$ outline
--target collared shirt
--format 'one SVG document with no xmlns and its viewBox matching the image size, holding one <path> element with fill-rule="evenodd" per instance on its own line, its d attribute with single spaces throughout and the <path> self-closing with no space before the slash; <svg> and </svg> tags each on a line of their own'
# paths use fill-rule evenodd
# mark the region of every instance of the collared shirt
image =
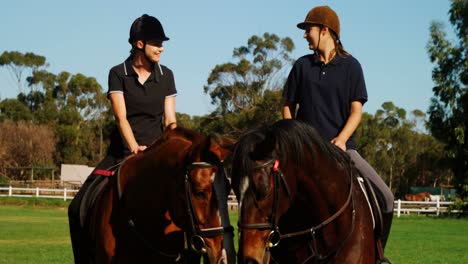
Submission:
<svg viewBox="0 0 468 264">
<path fill-rule="evenodd" d="M 108 86 L 109 84 L 108 96 L 112 93 L 123 93 L 125 102 L 127 117 L 136 140 L 139 145 L 144 145 L 148 146 L 156 140 L 161 135 L 163 126 L 162 120 L 164 112 L 164 102 L 166 97 L 176 96 L 177 92 L 172 71 L 166 67 L 155 63 L 154 68 L 147 80 L 142 85 L 138 80 L 138 75 L 133 68 L 131 59 L 127 59 L 124 63 L 115 66 L 109 71 Z M 124 153 L 128 154 L 128 149 L 125 142 L 121 136 L 118 128 L 116 127 L 111 137 L 111 145 L 110 150 L 115 156 Z"/>
<path fill-rule="evenodd" d="M 288 101 L 292 103 L 297 103 L 299 106 L 296 118 L 305 122 L 313 126 L 325 140 L 329 141 L 336 137 L 344 127 L 349 117 L 350 113 L 351 102 L 356 101 L 360 101 L 363 105 L 367 100 L 367 93 L 362 69 L 360 64 L 355 58 L 350 55 L 343 57 L 335 56 L 328 64 L 324 64 L 314 55 L 307 55 L 298 59 L 295 63 L 290 73 L 286 84 L 283 91 L 283 97 Z M 356 149 L 356 145 L 353 134 L 346 144 L 347 148 L 352 149 Z"/>
</svg>

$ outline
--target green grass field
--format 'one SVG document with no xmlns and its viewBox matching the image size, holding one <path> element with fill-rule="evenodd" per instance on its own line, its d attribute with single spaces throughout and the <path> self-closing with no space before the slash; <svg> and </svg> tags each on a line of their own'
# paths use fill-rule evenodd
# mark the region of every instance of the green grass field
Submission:
<svg viewBox="0 0 468 264">
<path fill-rule="evenodd" d="M 52 205 L 43 202 L 25 201 L 6 202 L 3 197 L 0 201 L 0 264 L 9 263 L 15 264 L 28 263 L 55 263 L 59 264 L 73 263 L 71 247 L 68 230 L 67 213 L 65 206 L 68 204 L 64 202 Z M 427 216 L 402 216 L 401 218 L 395 219 L 387 249 L 387 256 L 395 263 L 468 263 L 468 219 L 438 218 Z M 231 219 L 235 225 L 237 218 L 236 214 L 232 214 Z"/>
</svg>

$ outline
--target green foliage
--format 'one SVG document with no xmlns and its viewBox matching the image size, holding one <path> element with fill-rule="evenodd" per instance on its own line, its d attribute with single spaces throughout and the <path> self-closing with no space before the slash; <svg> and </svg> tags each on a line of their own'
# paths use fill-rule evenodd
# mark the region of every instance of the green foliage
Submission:
<svg viewBox="0 0 468 264">
<path fill-rule="evenodd" d="M 107 142 L 104 142 L 104 135 L 109 134 L 110 127 L 109 123 L 112 119 L 112 114 L 110 110 L 110 105 L 102 88 L 94 77 L 88 77 L 80 73 L 72 74 L 64 71 L 57 74 L 50 73 L 41 67 L 46 65 L 44 57 L 30 53 L 22 54 L 18 52 L 4 52 L 0 58 L 1 66 L 8 66 L 20 82 L 23 78 L 22 74 L 26 69 L 31 74 L 25 78 L 30 89 L 27 93 L 21 90 L 16 99 L 6 99 L 0 102 L 0 121 L 26 121 L 38 125 L 47 125 L 53 130 L 58 142 L 54 156 L 56 167 L 65 162 L 70 162 L 82 164 L 95 164 L 103 157 Z M 13 158 L 7 160 L 13 160 L 18 152 L 8 154 Z M 0 145 L 0 154 L 2 149 Z"/>
<path fill-rule="evenodd" d="M 361 155 L 369 162 L 390 187 L 397 197 L 409 192 L 411 186 L 417 185 L 428 186 L 426 185 L 438 186 L 441 184 L 450 184 L 451 176 L 447 169 L 448 165 L 442 154 L 443 144 L 426 134 L 418 131 L 418 126 L 424 126 L 425 118 L 424 114 L 419 110 L 412 111 L 412 115 L 413 119 L 407 119 L 407 111 L 396 106 L 391 102 L 386 102 L 382 104 L 382 108 L 376 111 L 375 116 L 364 112 L 361 123 L 356 132 L 356 137 Z"/>
<path fill-rule="evenodd" d="M 4 51 L 0 56 L 0 66 L 7 67 L 10 72 L 14 77 L 18 87 L 17 87 L 20 92 L 23 92 L 23 75 L 26 70 L 34 71 L 39 69 L 41 67 L 45 67 L 47 66 L 45 57 L 29 52 L 24 54 L 16 51 Z"/>
<path fill-rule="evenodd" d="M 457 198 L 455 199 L 453 204 L 449 205 L 448 210 L 451 213 L 456 214 L 460 216 L 464 215 L 468 215 L 468 197 L 463 198 L 465 199 Z"/>
<path fill-rule="evenodd" d="M 429 115 L 429 127 L 432 134 L 438 139 L 446 143 L 446 155 L 452 165 L 451 167 L 455 177 L 455 183 L 462 197 L 467 195 L 463 186 L 468 185 L 468 141 L 466 136 L 468 125 L 468 33 L 468 1 L 464 0 L 452 0 L 451 8 L 449 12 L 450 16 L 450 21 L 455 29 L 455 33 L 458 38 L 457 42 L 448 40 L 442 23 L 438 22 L 432 22 L 430 29 L 430 39 L 428 43 L 427 48 L 431 62 L 435 63 L 432 75 L 433 81 L 437 84 L 433 89 L 434 94 L 428 111 Z"/>
<path fill-rule="evenodd" d="M 284 76 L 283 72 L 292 61 L 290 55 L 294 47 L 292 40 L 286 37 L 282 39 L 274 34 L 264 33 L 263 36 L 253 36 L 248 40 L 246 45 L 234 49 L 233 54 L 234 61 L 215 66 L 207 80 L 207 84 L 204 88 L 205 93 L 209 94 L 212 100 L 212 104 L 216 105 L 216 110 L 202 121 L 204 128 L 209 127 L 217 132 L 233 134 L 239 134 L 247 128 L 278 120 L 281 96 L 280 92 L 273 92 L 280 90 L 284 82 Z M 213 121 L 217 124 L 206 124 Z"/>
<path fill-rule="evenodd" d="M 32 119 L 32 114 L 29 108 L 23 103 L 15 99 L 6 99 L 0 102 L 0 121 L 10 120 L 15 122 L 22 121 L 27 121 Z"/>
</svg>

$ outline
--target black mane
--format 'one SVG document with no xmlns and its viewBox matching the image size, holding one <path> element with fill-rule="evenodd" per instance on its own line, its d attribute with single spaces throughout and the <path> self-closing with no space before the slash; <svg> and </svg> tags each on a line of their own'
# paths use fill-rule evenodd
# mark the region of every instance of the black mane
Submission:
<svg viewBox="0 0 468 264">
<path fill-rule="evenodd" d="M 350 160 L 347 154 L 323 139 L 312 126 L 297 120 L 280 120 L 270 126 L 263 127 L 249 131 L 242 136 L 237 143 L 233 153 L 232 173 L 233 185 L 236 186 L 237 181 L 242 177 L 247 175 L 253 168 L 254 161 L 258 160 L 279 159 L 281 163 L 286 163 L 290 162 L 294 164 L 298 167 L 304 166 L 306 161 L 305 155 L 317 155 L 318 150 L 324 155 L 338 162 L 348 171 L 351 166 Z"/>
</svg>

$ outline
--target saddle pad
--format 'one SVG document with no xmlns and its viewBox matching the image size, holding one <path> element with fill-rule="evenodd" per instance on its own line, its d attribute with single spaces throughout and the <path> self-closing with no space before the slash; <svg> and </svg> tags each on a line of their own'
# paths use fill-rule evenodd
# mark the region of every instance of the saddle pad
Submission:
<svg viewBox="0 0 468 264">
<path fill-rule="evenodd" d="M 80 221 L 82 228 L 85 224 L 85 222 L 89 211 L 92 207 L 96 201 L 97 198 L 102 192 L 109 181 L 109 177 L 104 177 L 100 175 L 98 175 L 95 180 L 94 180 L 86 191 L 81 202 L 80 207 Z"/>
<path fill-rule="evenodd" d="M 366 189 L 365 185 L 364 184 L 364 179 L 361 177 L 357 177 L 359 184 L 365 196 L 367 203 L 368 206 L 371 213 L 373 225 L 373 229 L 375 229 L 375 222 L 374 213 L 372 209 Z"/>
</svg>

